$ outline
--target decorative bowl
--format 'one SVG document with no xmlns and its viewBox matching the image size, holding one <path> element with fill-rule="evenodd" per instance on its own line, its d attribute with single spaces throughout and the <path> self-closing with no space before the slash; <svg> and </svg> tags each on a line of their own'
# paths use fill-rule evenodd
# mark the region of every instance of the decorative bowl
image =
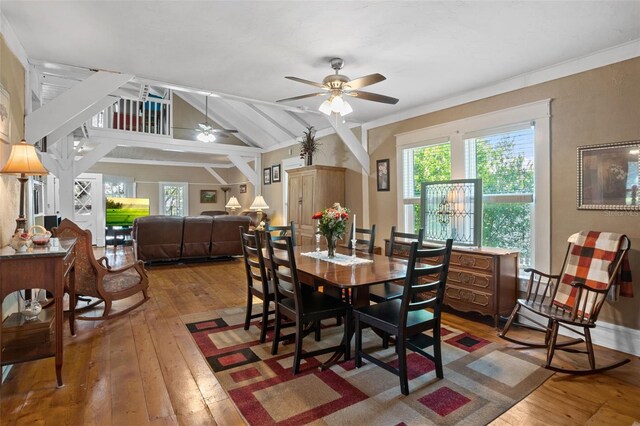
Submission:
<svg viewBox="0 0 640 426">
<path fill-rule="evenodd" d="M 31 239 L 35 245 L 44 245 L 48 244 L 52 233 L 48 231 L 43 227 L 39 225 L 34 225 L 29 230 L 32 235 Z"/>
</svg>

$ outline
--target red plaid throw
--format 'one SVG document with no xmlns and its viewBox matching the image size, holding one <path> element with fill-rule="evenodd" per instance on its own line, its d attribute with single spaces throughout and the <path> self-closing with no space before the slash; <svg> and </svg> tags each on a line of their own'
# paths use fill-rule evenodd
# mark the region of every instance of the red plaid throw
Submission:
<svg viewBox="0 0 640 426">
<path fill-rule="evenodd" d="M 606 288 L 610 279 L 610 268 L 619 250 L 623 235 L 619 234 L 593 231 L 581 231 L 571 250 L 564 273 L 562 277 L 553 303 L 565 309 L 570 310 L 576 305 L 577 289 L 570 286 L 573 281 L 582 281 L 592 287 L 600 289 Z M 620 271 L 621 275 L 617 277 L 619 284 L 623 284 L 621 294 L 628 293 L 632 283 L 628 267 L 628 260 L 624 259 Z M 588 308 L 593 306 L 593 299 L 597 297 L 603 298 L 591 292 L 586 304 Z M 582 306 L 584 301 L 578 301 L 578 306 Z M 589 316 L 590 312 L 586 312 L 585 316 Z M 627 269 L 623 268 L 626 262 Z"/>
</svg>

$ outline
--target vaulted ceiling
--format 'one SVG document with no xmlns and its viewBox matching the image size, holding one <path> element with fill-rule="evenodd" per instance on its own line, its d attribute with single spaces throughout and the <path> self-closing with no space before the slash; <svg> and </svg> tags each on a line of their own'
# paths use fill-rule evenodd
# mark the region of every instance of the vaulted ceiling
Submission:
<svg viewBox="0 0 640 426">
<path fill-rule="evenodd" d="M 81 80 L 82 68 L 110 70 L 134 75 L 137 83 L 161 82 L 190 89 L 179 94 L 192 106 L 204 113 L 204 92 L 221 95 L 210 100 L 208 113 L 220 126 L 241 129 L 238 138 L 247 145 L 271 150 L 295 139 L 307 123 L 333 133 L 328 120 L 317 112 L 321 97 L 275 105 L 275 100 L 317 91 L 313 87 L 287 80 L 283 76 L 294 76 L 318 82 L 332 72 L 327 60 L 338 55 L 347 61 L 342 72 L 352 78 L 378 72 L 388 79 L 366 89 L 401 99 L 396 106 L 354 99 L 348 125 L 356 125 L 494 84 L 498 82 L 640 39 L 640 1 L 589 1 L 467 2 L 435 1 L 415 2 L 321 1 L 258 2 L 254 1 L 139 1 L 133 2 L 101 1 L 2 1 L 0 8 L 33 62 L 51 70 L 51 63 L 79 67 L 77 78 Z M 67 88 L 52 75 L 45 97 L 54 97 Z"/>
</svg>

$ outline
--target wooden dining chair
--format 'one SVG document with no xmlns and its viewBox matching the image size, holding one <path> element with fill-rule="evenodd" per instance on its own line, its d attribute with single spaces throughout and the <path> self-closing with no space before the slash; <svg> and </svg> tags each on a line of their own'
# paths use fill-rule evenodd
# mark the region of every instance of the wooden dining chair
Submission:
<svg viewBox="0 0 640 426">
<path fill-rule="evenodd" d="M 273 284 L 269 277 L 265 263 L 262 250 L 262 239 L 261 232 L 247 233 L 244 227 L 240 227 L 240 235 L 242 244 L 245 269 L 247 281 L 247 296 L 246 313 L 244 325 L 244 329 L 249 330 L 251 319 L 261 318 L 261 324 L 260 343 L 265 343 L 268 326 L 268 319 L 269 315 L 274 314 L 275 310 L 269 311 L 270 302 L 275 302 L 275 297 L 273 289 Z M 254 314 L 252 312 L 254 295 L 262 301 L 262 308 L 261 312 Z"/>
<path fill-rule="evenodd" d="M 277 240 L 285 236 L 290 236 L 292 240 L 293 245 L 296 246 L 295 233 L 295 226 L 294 221 L 290 221 L 289 225 L 285 225 L 275 226 L 268 224 L 265 227 L 265 232 L 271 234 L 273 239 Z"/>
<path fill-rule="evenodd" d="M 371 254 L 374 252 L 375 244 L 376 230 L 376 226 L 374 223 L 371 228 L 355 228 L 356 236 L 356 250 L 358 250 L 358 246 L 359 244 L 366 247 L 365 251 Z M 354 230 L 352 226 L 350 236 L 348 242 L 348 249 L 353 250 Z M 363 237 L 361 238 L 357 238 L 357 234 L 361 234 Z M 363 236 L 369 236 L 366 238 Z"/>
<path fill-rule="evenodd" d="M 267 232 L 267 246 L 276 302 L 276 309 L 272 355 L 277 355 L 279 341 L 286 340 L 292 336 L 281 336 L 280 333 L 283 316 L 295 322 L 295 345 L 293 369 L 293 375 L 299 372 L 301 359 L 338 351 L 344 348 L 346 360 L 350 359 L 350 344 L 349 333 L 351 321 L 351 312 L 350 305 L 340 300 L 314 290 L 310 287 L 304 291 L 298 277 L 292 240 L 289 236 L 276 240 Z M 320 320 L 336 317 L 338 315 L 344 316 L 344 333 L 342 343 L 339 345 L 302 353 L 303 337 L 311 330 L 315 329 Z"/>
<path fill-rule="evenodd" d="M 498 335 L 504 339 L 525 346 L 537 348 L 545 348 L 547 352 L 545 368 L 555 371 L 572 374 L 593 374 L 616 368 L 629 362 L 628 358 L 597 368 L 590 330 L 596 327 L 596 322 L 607 295 L 616 280 L 621 269 L 627 270 L 628 263 L 625 258 L 630 248 L 630 241 L 625 235 L 591 231 L 583 231 L 569 237 L 566 255 L 559 275 L 550 275 L 531 268 L 525 269 L 530 275 L 525 297 L 518 300 L 504 328 Z M 565 368 L 552 364 L 556 350 L 586 354 L 589 362 L 589 368 Z M 536 341 L 524 341 L 509 335 L 516 318 L 525 318 L 535 325 L 524 325 L 528 328 L 543 333 L 544 337 Z M 583 337 L 557 342 L 560 327 Z M 585 343 L 585 350 L 576 349 L 575 345 Z"/>
<path fill-rule="evenodd" d="M 389 300 L 401 298 L 403 294 L 403 287 L 402 283 L 386 282 L 381 284 L 375 285 L 370 287 L 370 300 L 374 302 L 379 303 Z M 389 257 L 394 257 L 399 247 L 397 239 L 403 239 L 409 242 L 418 242 L 420 248 L 422 245 L 424 234 L 424 229 L 420 229 L 417 234 L 396 232 L 396 226 L 392 227 L 386 254 Z"/>
<path fill-rule="evenodd" d="M 444 247 L 429 249 L 421 249 L 419 242 L 412 242 L 407 267 L 407 275 L 404 281 L 404 291 L 401 299 L 393 299 L 354 310 L 356 342 L 356 354 L 355 363 L 357 368 L 361 367 L 363 358 L 399 376 L 402 395 L 409 395 L 407 368 L 407 347 L 435 362 L 437 378 L 443 378 L 440 331 L 441 311 L 451 252 L 452 240 L 448 239 Z M 396 336 L 396 351 L 398 355 L 398 369 L 362 350 L 362 330 L 365 325 L 374 327 L 390 335 Z M 433 346 L 433 356 L 423 350 L 428 346 Z M 433 330 L 432 337 L 421 333 L 428 330 Z M 440 264 L 429 264 L 434 262 L 441 258 Z"/>
<path fill-rule="evenodd" d="M 54 237 L 63 238 L 76 238 L 75 291 L 77 300 L 83 296 L 95 298 L 95 301 L 82 309 L 104 303 L 104 310 L 101 316 L 78 316 L 77 319 L 88 320 L 101 320 L 114 318 L 122 315 L 136 308 L 149 300 L 148 291 L 149 281 L 142 260 L 114 270 L 109 264 L 107 257 L 95 258 L 92 245 L 92 236 L 90 231 L 81 229 L 73 222 L 68 219 L 63 219 L 59 226 L 52 229 Z M 122 310 L 110 315 L 112 302 L 128 298 L 142 292 L 142 299 Z"/>
</svg>

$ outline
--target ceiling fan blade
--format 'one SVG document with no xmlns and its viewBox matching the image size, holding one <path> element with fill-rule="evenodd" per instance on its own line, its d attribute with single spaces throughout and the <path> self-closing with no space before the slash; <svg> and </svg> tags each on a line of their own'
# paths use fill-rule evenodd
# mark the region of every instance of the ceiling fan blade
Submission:
<svg viewBox="0 0 640 426">
<path fill-rule="evenodd" d="M 238 133 L 238 131 L 237 130 L 229 129 L 211 129 L 210 132 L 220 134 L 225 134 Z"/>
<path fill-rule="evenodd" d="M 359 91 L 351 91 L 349 92 L 344 92 L 346 95 L 359 98 L 366 100 L 384 103 L 389 104 L 396 104 L 399 100 L 399 99 L 387 96 L 369 92 Z"/>
<path fill-rule="evenodd" d="M 193 131 L 197 129 L 192 128 L 176 127 L 172 127 L 172 129 L 177 130 L 188 130 Z"/>
<path fill-rule="evenodd" d="M 311 97 L 322 96 L 326 94 L 327 93 L 314 93 L 312 94 L 308 94 L 294 97 L 278 100 L 275 102 L 284 102 L 302 99 Z"/>
<path fill-rule="evenodd" d="M 352 90 L 356 90 L 366 86 L 372 85 L 380 82 L 386 80 L 386 77 L 378 73 L 373 74 L 354 79 L 344 85 L 347 86 Z"/>
<path fill-rule="evenodd" d="M 314 82 L 309 80 L 299 78 L 291 76 L 287 76 L 284 78 L 294 81 L 314 86 L 320 88 L 325 89 L 329 89 L 321 83 Z"/>
</svg>

